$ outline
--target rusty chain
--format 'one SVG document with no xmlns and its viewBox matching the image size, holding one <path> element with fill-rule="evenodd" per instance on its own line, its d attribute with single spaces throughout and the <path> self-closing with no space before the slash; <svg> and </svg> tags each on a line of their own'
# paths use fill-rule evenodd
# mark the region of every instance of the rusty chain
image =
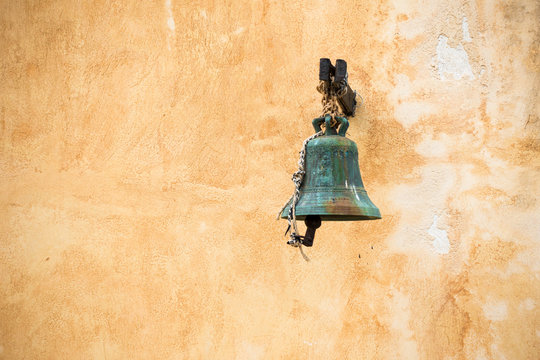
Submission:
<svg viewBox="0 0 540 360">
<path fill-rule="evenodd" d="M 347 93 L 347 88 L 345 79 L 339 83 L 337 87 L 326 81 L 321 81 L 317 87 L 317 91 L 323 95 L 321 102 L 323 107 L 322 112 L 320 117 L 331 116 L 331 127 L 335 127 L 338 123 L 336 117 L 343 117 L 344 115 L 340 112 L 337 99 L 343 96 Z"/>
<path fill-rule="evenodd" d="M 287 217 L 288 225 L 285 235 L 290 231 L 290 238 L 286 243 L 292 246 L 299 248 L 305 260 L 310 261 L 301 249 L 302 244 L 299 238 L 298 230 L 296 222 L 296 205 L 300 196 L 300 190 L 305 174 L 305 160 L 307 144 L 312 140 L 324 134 L 324 130 L 322 130 L 304 140 L 300 154 L 298 165 L 298 170 L 293 174 L 292 179 L 295 185 L 294 193 L 281 209 L 278 214 L 278 219 L 285 208 L 290 204 L 289 212 Z M 345 95 L 347 91 L 346 82 L 342 81 L 337 88 L 333 86 L 328 82 L 321 81 L 316 89 L 323 95 L 321 102 L 323 107 L 321 118 L 330 115 L 332 119 L 330 125 L 334 128 L 338 123 L 336 117 L 343 117 L 339 109 L 337 98 Z"/>
</svg>

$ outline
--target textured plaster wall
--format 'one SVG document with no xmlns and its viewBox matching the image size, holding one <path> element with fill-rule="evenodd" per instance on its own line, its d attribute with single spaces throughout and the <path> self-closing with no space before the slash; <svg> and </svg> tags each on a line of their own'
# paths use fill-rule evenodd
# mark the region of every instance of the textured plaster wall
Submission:
<svg viewBox="0 0 540 360">
<path fill-rule="evenodd" d="M 0 359 L 254 359 L 540 359 L 540 108 L 539 1 L 512 1 L 184 1 L 1 1 L 0 5 L 0 187 Z M 359 145 L 361 171 L 369 194 L 384 215 L 381 221 L 323 224 L 305 262 L 298 251 L 285 245 L 285 221 L 275 221 L 275 215 L 294 189 L 290 180 L 302 141 L 313 132 L 309 123 L 321 110 L 317 91 L 318 57 L 345 58 L 349 63 L 350 83 L 366 100 L 349 128 L 349 137 Z"/>
</svg>

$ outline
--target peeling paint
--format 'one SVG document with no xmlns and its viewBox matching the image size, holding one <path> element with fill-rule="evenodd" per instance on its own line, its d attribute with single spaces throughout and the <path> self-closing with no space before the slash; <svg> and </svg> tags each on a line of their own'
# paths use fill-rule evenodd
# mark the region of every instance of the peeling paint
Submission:
<svg viewBox="0 0 540 360">
<path fill-rule="evenodd" d="M 474 79 L 474 77 L 467 52 L 460 43 L 455 49 L 448 45 L 448 38 L 444 35 L 440 35 L 438 39 L 438 43 L 436 48 L 437 66 L 440 81 L 441 80 L 448 80 L 447 75 L 451 75 L 454 80 L 459 80 L 466 77 L 470 79 Z"/>
</svg>

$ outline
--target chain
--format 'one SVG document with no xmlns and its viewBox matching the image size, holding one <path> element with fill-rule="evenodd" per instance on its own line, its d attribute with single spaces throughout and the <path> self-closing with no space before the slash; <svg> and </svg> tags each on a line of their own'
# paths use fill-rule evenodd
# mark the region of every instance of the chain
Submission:
<svg viewBox="0 0 540 360">
<path fill-rule="evenodd" d="M 289 212 L 287 217 L 288 225 L 285 235 L 292 229 L 290 233 L 290 240 L 286 243 L 294 247 L 299 247 L 304 259 L 309 260 L 302 250 L 302 246 L 296 222 L 296 205 L 300 196 L 300 190 L 305 174 L 305 160 L 307 144 L 312 140 L 325 134 L 323 129 L 307 138 L 303 143 L 298 163 L 298 170 L 292 176 L 292 180 L 295 185 L 295 191 L 291 197 L 278 213 L 278 219 L 285 208 L 290 204 Z M 321 81 L 316 89 L 323 95 L 322 102 L 323 108 L 321 118 L 330 115 L 332 119 L 330 126 L 335 127 L 338 122 L 336 117 L 344 116 L 339 111 L 337 98 L 345 95 L 347 91 L 346 82 L 342 81 L 337 88 L 331 85 L 329 82 Z"/>
<path fill-rule="evenodd" d="M 317 87 L 317 91 L 323 95 L 321 102 L 323 107 L 321 118 L 330 115 L 331 117 L 331 127 L 335 127 L 338 122 L 336 117 L 342 117 L 344 116 L 339 110 L 337 99 L 343 96 L 347 93 L 347 88 L 345 79 L 339 83 L 337 87 L 333 85 L 326 81 L 321 81 Z"/>
<path fill-rule="evenodd" d="M 307 144 L 312 140 L 324 134 L 322 130 L 307 138 L 303 143 L 298 163 L 298 169 L 292 176 L 292 180 L 295 185 L 295 191 L 289 200 L 282 208 L 278 214 L 278 220 L 283 210 L 290 204 L 288 215 L 288 227 L 285 233 L 285 235 L 292 229 L 290 236 L 290 240 L 286 243 L 294 247 L 301 247 L 301 243 L 299 239 L 298 231 L 296 221 L 296 205 L 300 196 L 299 192 L 305 175 L 305 159 Z"/>
</svg>

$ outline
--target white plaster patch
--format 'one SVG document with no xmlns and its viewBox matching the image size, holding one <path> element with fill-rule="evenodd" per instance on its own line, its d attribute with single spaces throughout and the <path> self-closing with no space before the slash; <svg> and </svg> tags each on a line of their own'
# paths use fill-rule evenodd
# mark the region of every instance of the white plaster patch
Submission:
<svg viewBox="0 0 540 360">
<path fill-rule="evenodd" d="M 507 311 L 507 306 L 506 302 L 502 301 L 489 301 L 483 305 L 482 310 L 483 308 L 484 315 L 488 320 L 495 321 L 502 321 L 506 319 L 508 310 Z"/>
<path fill-rule="evenodd" d="M 171 0 L 165 0 L 165 6 L 167 14 L 167 26 L 169 29 L 169 37 L 167 40 L 168 49 L 171 50 L 170 39 L 174 39 L 175 37 L 175 23 L 172 11 L 172 7 Z"/>
<path fill-rule="evenodd" d="M 455 49 L 448 45 L 448 37 L 440 34 L 436 48 L 437 60 L 437 67 L 440 80 L 447 80 L 446 74 L 450 74 L 456 81 L 466 77 L 470 79 L 474 79 L 474 77 L 467 53 L 460 43 Z"/>
<path fill-rule="evenodd" d="M 165 4 L 167 12 L 167 16 L 168 16 L 167 20 L 167 24 L 169 28 L 171 31 L 175 31 L 175 24 L 173 16 L 171 4 L 171 0 L 166 0 Z"/>
<path fill-rule="evenodd" d="M 462 27 L 463 41 L 468 42 L 472 42 L 469 31 L 469 26 L 467 17 L 464 16 L 462 22 Z"/>
<path fill-rule="evenodd" d="M 437 228 L 437 224 L 439 217 L 436 215 L 433 216 L 433 222 L 428 231 L 429 234 L 435 238 L 432 243 L 436 253 L 443 254 L 447 254 L 450 249 L 450 245 L 449 240 L 447 235 L 447 231 Z"/>
<path fill-rule="evenodd" d="M 173 31 L 175 30 L 175 23 L 173 18 L 171 17 L 170 16 L 167 20 L 167 24 L 170 30 Z"/>
</svg>

